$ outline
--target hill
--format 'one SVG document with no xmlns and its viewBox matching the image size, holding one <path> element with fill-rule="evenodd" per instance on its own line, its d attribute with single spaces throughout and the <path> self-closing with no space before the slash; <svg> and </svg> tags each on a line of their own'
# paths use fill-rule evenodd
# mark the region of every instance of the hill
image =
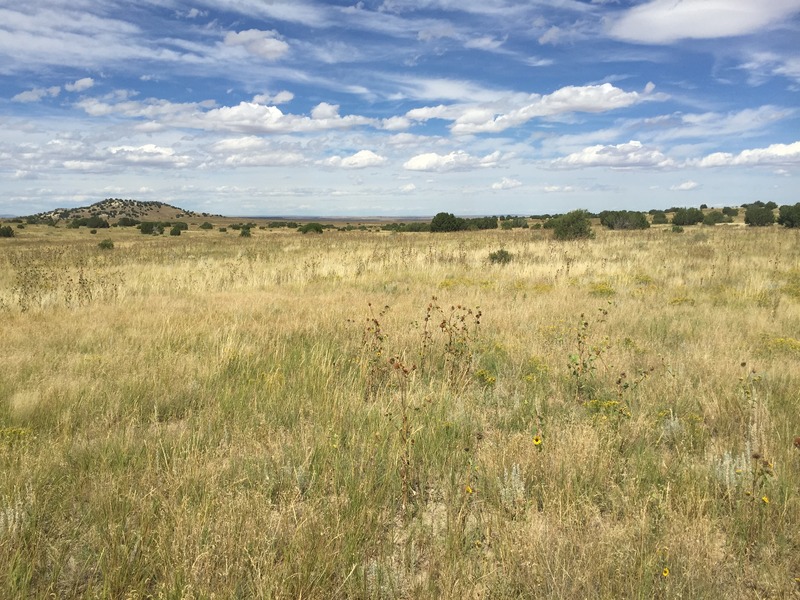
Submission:
<svg viewBox="0 0 800 600">
<path fill-rule="evenodd" d="M 211 215 L 197 213 L 164 203 L 155 201 L 142 201 L 126 199 L 109 198 L 88 206 L 68 209 L 62 208 L 25 217 L 23 219 L 40 221 L 53 221 L 78 219 L 96 216 L 107 220 L 113 223 L 125 217 L 142 221 L 170 221 L 175 219 L 194 218 L 199 218 Z"/>
</svg>

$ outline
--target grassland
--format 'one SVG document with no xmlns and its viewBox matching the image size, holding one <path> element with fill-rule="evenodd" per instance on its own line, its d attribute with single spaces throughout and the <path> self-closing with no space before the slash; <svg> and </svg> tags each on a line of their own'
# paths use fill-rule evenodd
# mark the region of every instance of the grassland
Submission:
<svg viewBox="0 0 800 600">
<path fill-rule="evenodd" d="M 250 238 L 193 228 L 179 237 L 151 237 L 117 228 L 99 233 L 31 225 L 0 244 L 0 592 L 2 598 L 793 598 L 800 592 L 800 420 L 800 235 L 791 230 L 718 227 L 598 233 L 592 241 L 557 243 L 544 231 L 396 234 L 330 231 L 320 236 L 254 229 Z M 514 260 L 494 265 L 487 257 L 502 247 Z M 97 247 L 105 236 L 115 243 L 109 251 Z"/>
</svg>

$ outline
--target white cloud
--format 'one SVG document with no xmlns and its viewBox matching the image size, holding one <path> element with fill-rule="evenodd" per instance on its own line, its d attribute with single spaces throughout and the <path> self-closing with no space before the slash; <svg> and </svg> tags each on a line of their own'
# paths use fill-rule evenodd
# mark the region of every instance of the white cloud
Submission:
<svg viewBox="0 0 800 600">
<path fill-rule="evenodd" d="M 360 169 L 382 165 L 386 163 L 387 159 L 369 150 L 362 150 L 352 155 L 346 157 L 334 156 L 324 161 L 323 164 L 348 169 Z"/>
<path fill-rule="evenodd" d="M 572 186 L 548 185 L 543 188 L 544 193 L 571 193 L 577 190 Z"/>
<path fill-rule="evenodd" d="M 436 153 L 426 153 L 417 155 L 408 160 L 403 166 L 406 170 L 420 171 L 443 172 L 457 170 L 466 170 L 478 167 L 489 167 L 497 165 L 501 157 L 500 152 L 495 152 L 481 158 L 473 156 L 463 151 L 459 150 L 443 155 Z"/>
<path fill-rule="evenodd" d="M 746 35 L 756 32 L 783 21 L 800 10 L 800 0 L 771 0 L 767 2 L 757 2 L 752 0 L 653 0 L 629 9 L 609 27 L 612 37 L 628 41 L 657 44 L 667 44 L 686 38 L 704 39 Z"/>
<path fill-rule="evenodd" d="M 153 144 L 146 144 L 138 147 L 128 146 L 121 146 L 108 149 L 113 157 L 122 161 L 130 163 L 134 163 L 146 166 L 171 166 L 182 167 L 187 166 L 190 162 L 189 158 L 185 156 L 177 155 L 173 148 L 160 147 Z"/>
<path fill-rule="evenodd" d="M 691 166 L 708 167 L 749 166 L 763 165 L 780 166 L 800 166 L 800 141 L 789 144 L 774 144 L 764 148 L 750 149 L 744 150 L 737 154 L 721 152 L 713 153 L 699 160 L 687 161 Z"/>
<path fill-rule="evenodd" d="M 499 40 L 489 36 L 482 36 L 480 37 L 471 39 L 465 42 L 464 46 L 468 48 L 492 51 L 499 49 L 504 44 L 505 40 Z"/>
<path fill-rule="evenodd" d="M 691 191 L 696 189 L 700 187 L 700 184 L 695 181 L 691 180 L 687 180 L 679 184 L 674 185 L 669 188 L 672 191 Z"/>
<path fill-rule="evenodd" d="M 272 61 L 276 60 L 288 52 L 289 46 L 286 42 L 278 38 L 278 34 L 275 30 L 267 31 L 252 29 L 239 32 L 231 32 L 227 33 L 224 39 L 225 45 L 233 47 L 241 46 L 250 54 Z"/>
<path fill-rule="evenodd" d="M 633 140 L 626 143 L 615 145 L 597 145 L 585 148 L 580 151 L 553 161 L 552 166 L 559 168 L 603 167 L 620 168 L 646 167 L 651 168 L 661 168 L 674 166 L 674 161 L 666 156 L 658 150 L 645 147 L 641 142 Z"/>
<path fill-rule="evenodd" d="M 331 119 L 337 119 L 339 116 L 339 106 L 330 104 L 323 101 L 312 109 L 311 114 L 312 119 L 320 120 Z"/>
<path fill-rule="evenodd" d="M 266 94 L 260 94 L 253 97 L 253 102 L 257 104 L 272 104 L 276 105 L 291 102 L 294 98 L 294 94 L 284 90 L 274 95 Z"/>
<path fill-rule="evenodd" d="M 492 184 L 491 188 L 494 190 L 506 190 L 516 188 L 521 186 L 523 183 L 516 179 L 503 177 L 500 181 Z"/>
<path fill-rule="evenodd" d="M 72 92 L 79 92 L 84 91 L 93 87 L 95 83 L 93 78 L 87 77 L 78 80 L 72 83 L 69 83 L 64 86 L 67 91 Z"/>
<path fill-rule="evenodd" d="M 12 101 L 24 103 L 28 103 L 37 102 L 46 97 L 57 97 L 60 93 L 62 89 L 58 86 L 55 86 L 47 88 L 42 88 L 38 87 L 18 94 L 13 97 Z"/>
<path fill-rule="evenodd" d="M 451 130 L 453 134 L 497 133 L 512 127 L 520 126 L 533 119 L 552 117 L 559 115 L 579 112 L 586 113 L 599 113 L 627 107 L 646 101 L 655 100 L 663 100 L 668 96 L 652 93 L 655 85 L 648 83 L 643 92 L 627 92 L 608 83 L 598 85 L 576 86 L 565 86 L 548 95 L 531 94 L 527 95 L 518 94 L 489 102 L 474 104 L 441 105 L 414 109 L 406 113 L 407 118 L 422 122 L 436 118 L 452 121 Z"/>
</svg>

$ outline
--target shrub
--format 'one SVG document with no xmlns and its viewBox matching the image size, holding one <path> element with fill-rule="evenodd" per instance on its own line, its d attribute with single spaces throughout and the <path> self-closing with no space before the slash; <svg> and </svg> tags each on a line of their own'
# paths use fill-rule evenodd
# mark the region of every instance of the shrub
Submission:
<svg viewBox="0 0 800 600">
<path fill-rule="evenodd" d="M 759 206 L 755 204 L 751 204 L 745 211 L 745 223 L 750 226 L 757 226 L 759 227 L 770 226 L 774 223 L 775 219 L 773 211 L 765 206 Z"/>
<path fill-rule="evenodd" d="M 304 234 L 311 232 L 322 234 L 324 230 L 323 226 L 321 224 L 314 222 L 310 222 L 312 223 L 307 223 L 302 226 L 298 228 L 298 231 Z"/>
<path fill-rule="evenodd" d="M 110 226 L 107 220 L 103 219 L 98 216 L 91 216 L 85 220 L 85 226 L 86 226 L 92 229 L 109 228 Z"/>
<path fill-rule="evenodd" d="M 240 237 L 251 237 L 251 229 L 248 227 L 243 227 L 240 232 Z"/>
<path fill-rule="evenodd" d="M 680 208 L 675 211 L 672 218 L 672 222 L 674 225 L 683 226 L 693 225 L 703 222 L 704 216 L 701 210 L 696 208 Z"/>
<path fill-rule="evenodd" d="M 605 226 L 613 230 L 647 229 L 651 226 L 643 212 L 631 211 L 624 211 L 602 211 L 599 215 L 601 225 Z"/>
<path fill-rule="evenodd" d="M 456 217 L 451 213 L 440 212 L 433 217 L 430 226 L 430 232 L 451 232 L 461 230 L 465 228 L 464 219 Z"/>
<path fill-rule="evenodd" d="M 576 210 L 553 219 L 554 238 L 560 240 L 588 239 L 594 237 L 587 210 Z"/>
<path fill-rule="evenodd" d="M 181 227 L 173 226 L 170 231 L 170 235 L 173 236 L 180 236 L 182 231 Z"/>
<path fill-rule="evenodd" d="M 784 205 L 780 207 L 777 222 L 787 228 L 800 228 L 800 202 L 792 206 L 790 205 Z"/>
<path fill-rule="evenodd" d="M 496 251 L 489 254 L 489 261 L 494 264 L 506 264 L 512 261 L 513 255 L 504 249 L 501 249 Z"/>
<path fill-rule="evenodd" d="M 667 224 L 668 220 L 665 211 L 656 211 L 652 213 L 652 224 Z"/>
<path fill-rule="evenodd" d="M 205 221 L 198 227 L 203 230 L 209 230 L 213 229 L 213 224 L 209 222 Z"/>
<path fill-rule="evenodd" d="M 726 217 L 721 211 L 713 210 L 704 215 L 703 224 L 709 226 L 713 226 L 719 223 L 730 222 L 730 217 Z"/>
<path fill-rule="evenodd" d="M 684 228 L 682 226 L 678 225 L 673 225 L 671 229 L 672 232 L 675 233 L 682 233 L 684 232 Z"/>
<path fill-rule="evenodd" d="M 157 222 L 143 222 L 138 226 L 141 233 L 147 235 L 159 235 L 163 233 L 164 229 L 162 224 Z"/>
<path fill-rule="evenodd" d="M 92 229 L 88 232 L 93 235 L 97 234 L 97 229 Z"/>
<path fill-rule="evenodd" d="M 114 248 L 114 244 L 112 240 L 110 239 L 105 239 L 99 243 L 98 247 L 103 250 L 109 250 Z"/>
<path fill-rule="evenodd" d="M 219 230 L 219 232 L 223 233 L 227 233 L 227 228 L 225 227 L 220 227 Z"/>
<path fill-rule="evenodd" d="M 729 207 L 723 207 L 722 212 L 725 216 L 734 217 L 738 216 L 739 212 L 737 208 Z"/>
<path fill-rule="evenodd" d="M 14 231 L 10 226 L 6 225 L 7 226 L 0 227 L 0 238 L 10 238 L 15 236 L 15 232 Z"/>
<path fill-rule="evenodd" d="M 121 227 L 132 227 L 140 224 L 140 221 L 129 217 L 123 217 L 118 220 L 117 225 Z"/>
</svg>

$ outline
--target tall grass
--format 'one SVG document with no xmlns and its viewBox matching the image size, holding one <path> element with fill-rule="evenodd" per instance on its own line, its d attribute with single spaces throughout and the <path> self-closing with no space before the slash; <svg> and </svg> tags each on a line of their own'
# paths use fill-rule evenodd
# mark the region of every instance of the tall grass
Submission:
<svg viewBox="0 0 800 600">
<path fill-rule="evenodd" d="M 800 431 L 800 298 L 794 289 L 800 268 L 800 237 L 790 231 L 715 227 L 676 235 L 655 228 L 641 232 L 600 232 L 592 241 L 556 243 L 541 230 L 439 234 L 326 233 L 318 237 L 255 229 L 249 240 L 212 231 L 156 239 L 113 229 L 114 249 L 105 251 L 81 231 L 28 226 L 25 234 L 0 244 L 0 587 L 4 597 L 211 598 L 411 598 L 444 597 L 718 598 L 791 597 L 800 591 L 800 451 L 792 446 Z M 497 265 L 488 256 L 503 247 L 514 259 Z"/>
</svg>

